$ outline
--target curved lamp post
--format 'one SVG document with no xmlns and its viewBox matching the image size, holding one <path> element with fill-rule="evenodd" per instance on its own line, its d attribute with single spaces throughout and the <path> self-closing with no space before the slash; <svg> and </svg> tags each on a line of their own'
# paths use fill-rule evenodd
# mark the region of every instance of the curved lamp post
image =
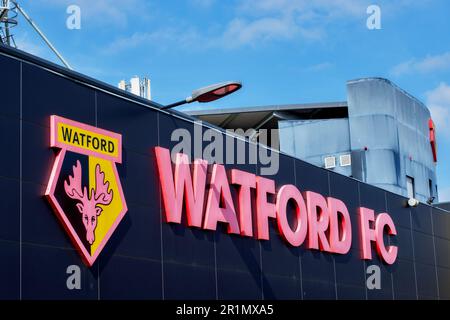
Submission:
<svg viewBox="0 0 450 320">
<path fill-rule="evenodd" d="M 168 109 L 176 107 L 184 104 L 191 103 L 196 101 L 202 103 L 211 102 L 217 100 L 237 91 L 242 87 L 242 83 L 235 81 L 230 81 L 226 82 L 220 83 L 198 89 L 193 91 L 192 95 L 183 100 L 161 107 L 161 109 Z"/>
</svg>

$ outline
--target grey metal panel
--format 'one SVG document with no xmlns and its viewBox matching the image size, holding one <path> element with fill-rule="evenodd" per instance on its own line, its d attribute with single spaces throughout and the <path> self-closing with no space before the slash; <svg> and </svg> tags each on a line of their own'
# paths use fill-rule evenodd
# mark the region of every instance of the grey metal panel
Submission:
<svg viewBox="0 0 450 320">
<path fill-rule="evenodd" d="M 393 150 L 398 148 L 398 137 L 396 125 L 396 120 L 391 116 L 384 114 L 375 114 L 371 115 L 351 117 L 349 124 L 351 141 L 351 150 L 360 150 L 366 147 L 371 150 L 374 149 L 389 149 Z"/>
<path fill-rule="evenodd" d="M 366 175 L 366 180 L 375 185 L 382 184 L 389 184 L 396 185 L 398 181 L 397 177 L 398 165 L 398 156 L 394 150 L 388 149 L 370 149 L 365 153 L 366 159 L 366 166 L 367 170 Z"/>
<path fill-rule="evenodd" d="M 351 167 L 341 167 L 339 164 L 339 156 L 343 154 L 350 154 L 350 141 L 348 123 L 348 119 L 330 119 L 328 120 L 287 120 L 279 121 L 280 139 L 280 150 L 318 166 L 323 167 L 325 157 L 332 155 L 337 157 L 337 167 L 333 171 L 350 176 L 351 174 Z"/>
<path fill-rule="evenodd" d="M 341 107 L 344 108 L 348 106 L 346 101 L 340 102 L 332 102 L 314 103 L 298 104 L 276 105 L 257 106 L 245 107 L 232 107 L 216 108 L 212 109 L 207 107 L 203 108 L 197 108 L 190 110 L 186 108 L 182 110 L 185 113 L 192 116 L 197 116 L 217 114 L 245 113 L 263 112 L 284 111 L 291 110 L 310 109 L 314 109 L 318 108 L 322 109 L 329 108 L 337 108 Z"/>
<path fill-rule="evenodd" d="M 376 78 L 369 78 L 350 81 L 347 84 L 350 135 L 351 147 L 352 151 L 358 151 L 367 147 L 368 151 L 365 155 L 366 166 L 360 176 L 365 177 L 364 181 L 406 196 L 406 176 L 412 176 L 415 180 L 416 198 L 424 203 L 430 197 L 429 180 L 433 181 L 433 188 L 435 188 L 436 180 L 435 165 L 433 161 L 429 138 L 428 125 L 430 113 L 426 106 L 418 100 L 386 79 Z"/>
</svg>

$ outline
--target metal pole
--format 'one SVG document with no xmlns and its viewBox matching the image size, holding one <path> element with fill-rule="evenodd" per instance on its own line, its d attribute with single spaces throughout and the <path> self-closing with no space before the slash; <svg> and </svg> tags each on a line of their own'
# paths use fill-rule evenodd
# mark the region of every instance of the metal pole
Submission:
<svg viewBox="0 0 450 320">
<path fill-rule="evenodd" d="M 23 9 L 16 1 L 12 1 L 16 6 L 19 11 L 25 18 L 29 23 L 41 37 L 49 47 L 56 55 L 61 61 L 68 69 L 73 70 L 73 69 L 57 50 L 50 42 L 47 38 L 39 28 Z"/>
<path fill-rule="evenodd" d="M 167 105 L 160 108 L 161 110 L 170 109 L 184 104 L 189 103 L 187 100 L 187 99 L 179 101 L 178 102 Z"/>
<path fill-rule="evenodd" d="M 10 35 L 8 19 L 9 15 L 7 14 L 9 13 L 8 10 L 6 14 L 5 27 L 5 31 L 6 43 L 9 47 L 11 45 L 10 40 Z"/>
<path fill-rule="evenodd" d="M 1 39 L 0 39 L 0 43 L 9 45 L 9 31 L 8 18 L 9 8 L 7 2 L 6 2 L 3 0 L 1 0 L 1 2 L 0 4 L 3 9 L 0 15 L 0 25 L 3 20 L 5 25 L 4 27 L 5 31 L 4 36 L 5 34 L 5 40 Z M 1 34 L 0 37 L 1 38 Z"/>
</svg>

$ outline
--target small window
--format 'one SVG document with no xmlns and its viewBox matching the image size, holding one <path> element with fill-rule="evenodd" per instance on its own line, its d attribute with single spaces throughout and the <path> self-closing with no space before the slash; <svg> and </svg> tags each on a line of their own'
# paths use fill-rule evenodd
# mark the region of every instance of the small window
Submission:
<svg viewBox="0 0 450 320">
<path fill-rule="evenodd" d="M 407 190 L 407 194 L 408 198 L 415 198 L 415 191 L 414 178 L 407 176 L 406 178 Z"/>
<path fill-rule="evenodd" d="M 429 196 L 431 199 L 434 195 L 433 188 L 433 182 L 430 178 L 429 181 Z"/>
</svg>

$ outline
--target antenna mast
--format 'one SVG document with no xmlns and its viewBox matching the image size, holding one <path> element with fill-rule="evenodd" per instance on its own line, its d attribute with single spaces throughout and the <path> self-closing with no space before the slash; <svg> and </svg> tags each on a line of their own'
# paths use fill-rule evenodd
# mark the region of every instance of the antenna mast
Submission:
<svg viewBox="0 0 450 320">
<path fill-rule="evenodd" d="M 19 11 L 27 21 L 59 59 L 68 69 L 73 70 L 69 64 L 53 45 L 37 25 L 19 4 L 17 0 L 0 0 L 0 43 L 5 45 L 12 46 L 17 48 L 14 38 L 10 31 L 13 27 L 17 26 L 17 17 Z"/>
<path fill-rule="evenodd" d="M 17 26 L 17 9 L 14 3 L 12 3 L 8 0 L 0 0 L 0 43 L 6 45 L 11 46 L 15 48 L 17 47 L 12 34 L 11 33 L 11 29 Z"/>
</svg>

